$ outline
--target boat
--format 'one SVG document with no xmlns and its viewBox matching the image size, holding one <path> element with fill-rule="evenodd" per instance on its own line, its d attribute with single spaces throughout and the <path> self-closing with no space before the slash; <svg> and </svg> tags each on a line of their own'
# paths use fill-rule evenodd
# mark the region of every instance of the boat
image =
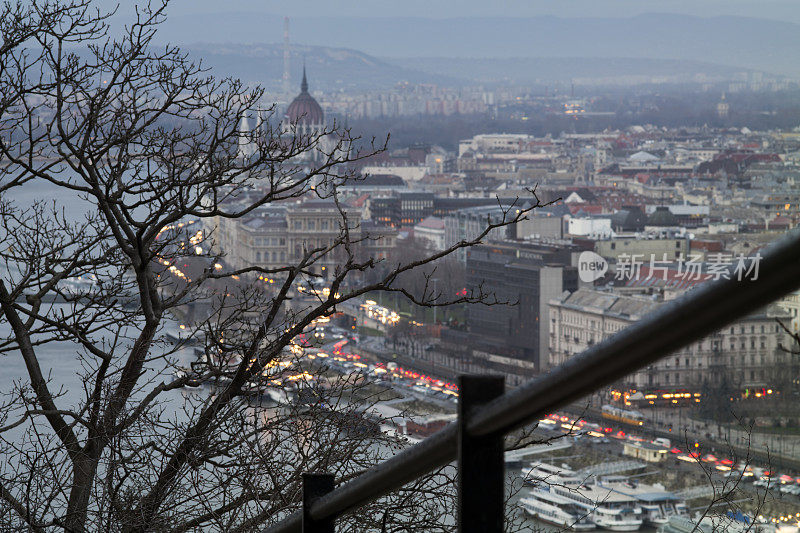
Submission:
<svg viewBox="0 0 800 533">
<path fill-rule="evenodd" d="M 190 370 L 184 367 L 177 367 L 174 372 L 176 379 L 181 379 L 185 378 L 191 374 Z M 201 388 L 199 384 L 194 384 L 190 381 L 183 385 L 183 388 L 190 389 L 199 389 Z"/>
<path fill-rule="evenodd" d="M 638 483 L 623 476 L 610 476 L 599 479 L 598 484 L 619 493 L 635 498 L 642 509 L 644 525 L 657 526 L 666 524 L 671 516 L 690 516 L 685 502 L 674 494 L 666 490 L 663 485 L 656 484 L 652 485 Z"/>
<path fill-rule="evenodd" d="M 572 531 L 587 531 L 596 529 L 596 526 L 585 511 L 581 507 L 570 501 L 543 488 L 530 490 L 528 496 L 519 500 L 520 507 L 528 514 L 541 521 Z"/>
<path fill-rule="evenodd" d="M 521 475 L 525 484 L 538 485 L 556 484 L 570 486 L 577 486 L 581 484 L 578 474 L 565 465 L 560 467 L 539 461 L 534 461 L 527 467 L 522 469 Z"/>
<path fill-rule="evenodd" d="M 281 385 L 279 386 L 266 386 L 261 388 L 259 392 L 262 398 L 280 405 L 286 405 L 294 403 L 297 397 L 297 392 L 296 387 L 292 387 L 291 385 Z"/>
<path fill-rule="evenodd" d="M 698 515 L 693 519 L 686 516 L 673 516 L 664 524 L 659 527 L 657 533 L 714 533 L 723 531 L 727 533 L 776 533 L 780 531 L 772 524 L 737 520 L 726 515 L 715 515 L 702 517 Z"/>
<path fill-rule="evenodd" d="M 642 510 L 636 498 L 615 492 L 609 488 L 594 484 L 584 484 L 577 487 L 558 485 L 551 485 L 550 490 L 556 494 L 562 496 L 575 503 L 587 513 L 594 524 L 600 528 L 612 531 L 636 531 L 640 529 L 643 523 Z"/>
<path fill-rule="evenodd" d="M 637 531 L 643 525 L 642 508 L 635 497 L 620 493 L 596 483 L 589 483 L 565 465 L 560 467 L 537 461 L 521 472 L 526 483 L 560 497 L 582 510 L 597 527 L 613 531 Z"/>
</svg>

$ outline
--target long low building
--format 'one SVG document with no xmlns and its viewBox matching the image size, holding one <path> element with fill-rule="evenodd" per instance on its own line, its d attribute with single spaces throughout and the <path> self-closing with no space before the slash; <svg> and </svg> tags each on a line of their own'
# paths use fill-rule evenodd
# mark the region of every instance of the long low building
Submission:
<svg viewBox="0 0 800 533">
<path fill-rule="evenodd" d="M 681 399 L 694 400 L 704 388 L 726 385 L 733 390 L 749 391 L 758 390 L 780 391 L 798 387 L 791 379 L 800 365 L 800 355 L 789 352 L 793 341 L 776 320 L 789 325 L 792 315 L 776 305 L 760 310 L 677 352 L 629 376 L 621 385 L 639 391 L 655 400 L 662 400 L 665 393 L 671 401 L 675 392 L 681 392 Z M 560 364 L 636 322 L 661 306 L 663 302 L 647 296 L 626 296 L 607 291 L 581 289 L 549 301 L 549 341 L 551 366 Z"/>
<path fill-rule="evenodd" d="M 224 254 L 225 261 L 231 268 L 240 269 L 255 266 L 266 268 L 276 268 L 298 263 L 307 249 L 332 246 L 342 238 L 343 215 L 347 217 L 351 239 L 359 243 L 355 247 L 360 257 L 385 258 L 396 245 L 397 230 L 362 219 L 362 210 L 346 206 L 342 211 L 330 200 L 313 200 L 300 203 L 286 204 L 261 209 L 248 216 L 240 218 L 217 217 L 209 221 L 206 231 L 212 237 L 215 252 Z M 330 276 L 342 259 L 339 248 L 321 257 L 313 266 L 322 277 Z"/>
</svg>

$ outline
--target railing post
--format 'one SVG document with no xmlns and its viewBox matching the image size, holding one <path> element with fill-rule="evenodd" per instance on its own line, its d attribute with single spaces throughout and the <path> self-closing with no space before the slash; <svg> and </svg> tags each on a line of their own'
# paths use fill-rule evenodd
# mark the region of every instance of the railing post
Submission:
<svg viewBox="0 0 800 533">
<path fill-rule="evenodd" d="M 504 394 L 504 378 L 500 376 L 461 375 L 459 379 L 458 444 L 458 533 L 502 533 L 504 529 L 504 435 L 470 436 L 466 430 L 472 413 L 479 407 Z"/>
<path fill-rule="evenodd" d="M 320 521 L 314 521 L 310 515 L 310 507 L 313 502 L 322 496 L 332 491 L 335 486 L 334 475 L 326 473 L 302 473 L 302 503 L 303 507 L 302 526 L 302 533 L 334 533 L 335 529 L 335 519 L 332 518 Z"/>
</svg>

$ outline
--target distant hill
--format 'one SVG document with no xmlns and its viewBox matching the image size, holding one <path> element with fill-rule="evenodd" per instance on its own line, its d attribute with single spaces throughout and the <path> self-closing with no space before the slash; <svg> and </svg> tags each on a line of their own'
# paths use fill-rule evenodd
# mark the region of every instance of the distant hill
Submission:
<svg viewBox="0 0 800 533">
<path fill-rule="evenodd" d="M 646 14 L 628 18 L 565 18 L 546 16 L 523 18 L 342 18 L 298 17 L 291 20 L 292 40 L 310 45 L 363 51 L 376 57 L 472 57 L 495 58 L 523 57 L 570 58 L 648 58 L 696 61 L 776 73 L 800 78 L 800 25 L 794 23 L 743 17 L 702 17 L 668 14 Z M 174 42 L 185 44 L 195 41 L 248 43 L 280 40 L 282 32 L 282 17 L 240 12 L 231 12 L 211 15 L 197 14 L 169 17 L 162 34 Z"/>
<path fill-rule="evenodd" d="M 468 77 L 476 82 L 488 84 L 531 84 L 546 85 L 554 83 L 615 84 L 708 82 L 733 79 L 743 73 L 752 70 L 697 61 L 639 58 L 604 58 L 592 57 L 526 58 L 522 57 L 505 59 L 487 58 L 412 58 L 386 59 L 400 66 L 411 66 L 420 71 L 444 75 Z"/>
<path fill-rule="evenodd" d="M 379 59 L 355 50 L 294 44 L 291 49 L 290 60 L 291 90 L 298 93 L 302 71 L 302 64 L 306 64 L 311 92 L 321 89 L 327 92 L 340 90 L 347 91 L 390 87 L 401 81 L 416 83 L 435 83 L 449 85 L 459 85 L 468 81 L 455 75 L 443 75 L 412 69 L 413 65 L 405 66 Z M 248 82 L 259 83 L 269 90 L 280 90 L 283 73 L 283 46 L 276 44 L 258 44 L 252 45 L 230 44 L 195 44 L 185 46 L 184 50 L 197 58 L 201 58 L 204 64 L 213 68 L 213 74 L 236 77 Z"/>
<path fill-rule="evenodd" d="M 696 82 L 733 79 L 745 69 L 703 62 L 638 58 L 520 58 L 493 59 L 483 58 L 378 58 L 355 50 L 317 46 L 293 45 L 291 55 L 291 91 L 298 90 L 304 60 L 307 66 L 312 91 L 321 89 L 326 92 L 390 88 L 399 82 L 424 83 L 452 86 L 471 84 L 533 84 L 544 85 L 574 81 L 579 84 L 649 83 L 653 80 L 670 83 Z M 234 76 L 247 82 L 258 83 L 271 91 L 280 90 L 283 71 L 283 47 L 278 44 L 193 44 L 184 48 L 212 68 L 215 75 Z"/>
</svg>

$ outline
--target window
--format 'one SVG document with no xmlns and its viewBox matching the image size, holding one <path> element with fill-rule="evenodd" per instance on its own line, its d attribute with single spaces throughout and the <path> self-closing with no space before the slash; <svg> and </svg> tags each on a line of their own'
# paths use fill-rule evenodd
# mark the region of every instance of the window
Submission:
<svg viewBox="0 0 800 533">
<path fill-rule="evenodd" d="M 314 220 L 309 220 L 307 223 L 308 229 L 311 230 L 315 230 L 316 228 L 316 224 Z"/>
</svg>

